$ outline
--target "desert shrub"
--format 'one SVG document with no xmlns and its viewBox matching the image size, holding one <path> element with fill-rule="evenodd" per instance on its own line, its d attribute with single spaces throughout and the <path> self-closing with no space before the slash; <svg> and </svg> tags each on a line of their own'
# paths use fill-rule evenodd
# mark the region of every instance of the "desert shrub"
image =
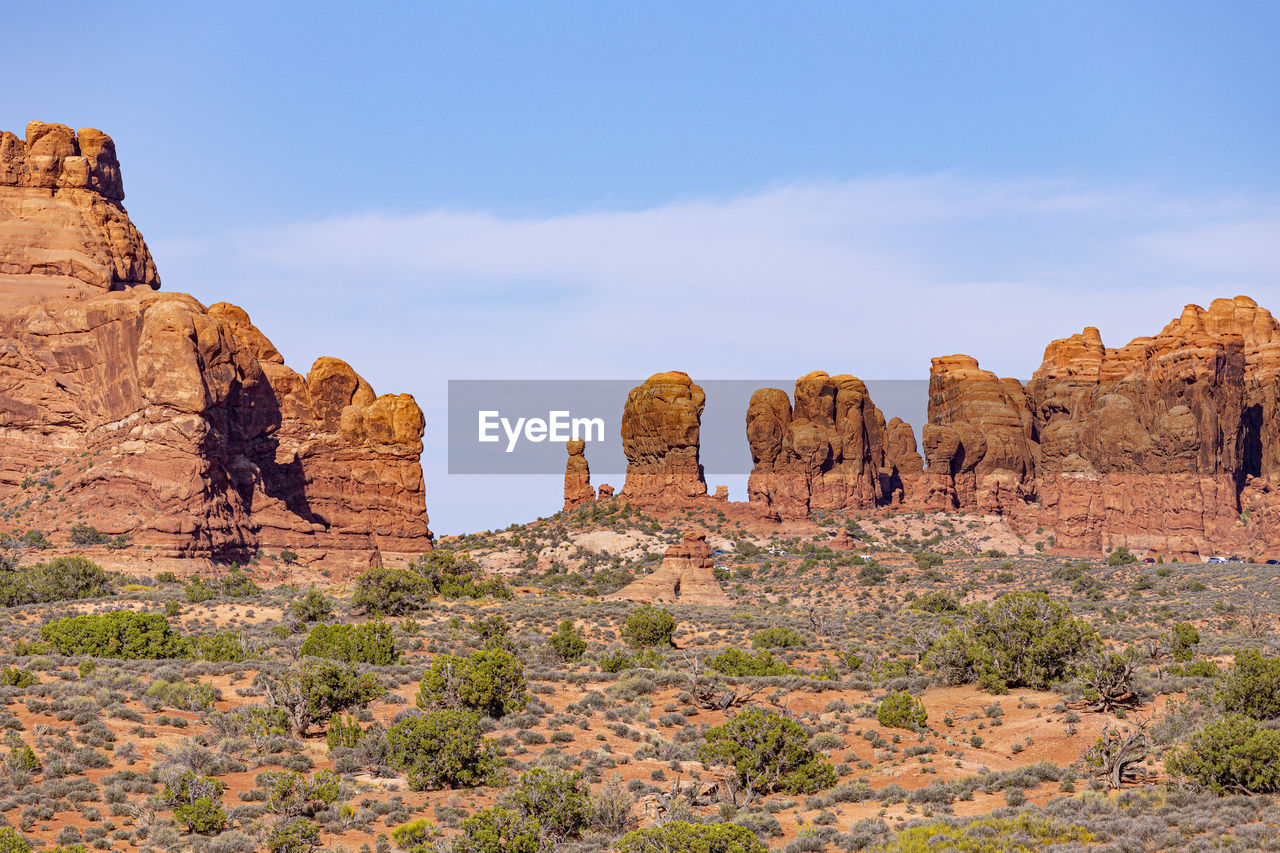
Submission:
<svg viewBox="0 0 1280 853">
<path fill-rule="evenodd" d="M 322 660 L 296 669 L 288 669 L 274 676 L 260 674 L 254 683 L 266 692 L 271 708 L 283 714 L 294 735 L 305 736 L 311 725 L 327 719 L 333 715 L 364 705 L 385 693 L 387 687 L 372 673 L 360 674 L 352 664 Z"/>
<path fill-rule="evenodd" d="M 223 831 L 227 824 L 227 815 L 217 802 L 208 797 L 200 797 L 191 802 L 178 805 L 173 810 L 175 821 L 186 825 L 191 832 L 203 835 L 211 835 Z"/>
<path fill-rule="evenodd" d="M 548 644 L 561 660 L 567 662 L 580 659 L 585 651 L 587 645 L 581 634 L 576 628 L 572 620 L 566 619 L 559 624 L 557 631 L 549 637 Z"/>
<path fill-rule="evenodd" d="M 330 752 L 340 747 L 355 747 L 359 742 L 363 734 L 363 730 L 357 718 L 353 716 L 344 718 L 341 714 L 334 713 L 330 718 L 326 733 L 326 742 Z"/>
<path fill-rule="evenodd" d="M 458 555 L 442 550 L 436 550 L 421 556 L 411 567 L 423 576 L 440 595 L 446 599 L 473 598 L 488 598 L 511 599 L 515 596 L 500 577 L 486 577 L 478 563 L 464 555 Z"/>
<path fill-rule="evenodd" d="M 1119 546 L 1109 554 L 1106 561 L 1109 566 L 1115 566 L 1129 564 L 1137 562 L 1137 557 L 1132 554 L 1127 547 Z"/>
<path fill-rule="evenodd" d="M 522 710 L 527 702 L 525 673 L 520 661 L 508 652 L 499 649 L 473 651 L 468 658 L 442 654 L 433 660 L 421 683 L 416 699 L 418 706 L 425 710 L 444 708 L 459 710 L 474 710 L 498 719 L 509 712 Z"/>
<path fill-rule="evenodd" d="M 0 829 L 0 853 L 30 853 L 32 848 L 23 835 L 10 827 L 6 826 Z"/>
<path fill-rule="evenodd" d="M 705 764 L 731 767 L 735 771 L 737 786 L 749 794 L 781 791 L 789 793 L 812 793 L 835 784 L 836 776 L 833 768 L 822 760 L 808 745 L 808 738 L 798 723 L 773 712 L 758 708 L 751 708 L 738 714 L 723 725 L 709 729 L 705 735 L 706 743 L 699 749 L 699 757 Z"/>
<path fill-rule="evenodd" d="M 513 809 L 497 806 L 481 810 L 466 818 L 461 824 L 461 832 L 453 842 L 452 853 L 550 853 L 553 849 L 548 839 L 544 837 L 539 822 Z"/>
<path fill-rule="evenodd" d="M 940 591 L 933 591 L 918 597 L 915 601 L 911 602 L 912 607 L 926 612 L 938 614 L 939 613 L 954 612 L 959 609 L 958 604 L 952 596 Z"/>
<path fill-rule="evenodd" d="M 362 575 L 356 580 L 351 601 L 353 606 L 366 612 L 388 615 L 400 615 L 417 610 L 438 594 L 448 599 L 485 597 L 509 599 L 514 595 L 500 578 L 486 578 L 477 562 L 439 549 L 422 556 L 407 568 L 374 568 Z"/>
<path fill-rule="evenodd" d="M 794 629 L 787 627 L 770 627 L 757 632 L 752 639 L 753 647 L 759 649 L 781 649 L 802 648 L 808 644 L 804 635 Z"/>
<path fill-rule="evenodd" d="M 633 658 L 620 648 L 615 648 L 604 653 L 600 656 L 599 663 L 601 670 L 608 673 L 617 673 L 630 668 L 635 664 Z"/>
<path fill-rule="evenodd" d="M 1093 841 L 1093 836 L 1085 827 L 1061 823 L 1046 816 L 1023 813 L 1015 817 L 983 818 L 962 822 L 935 822 L 909 827 L 899 831 L 882 849 L 886 853 L 930 853 L 941 850 L 957 853 L 1027 853 L 1054 845 L 1085 844 Z"/>
<path fill-rule="evenodd" d="M 344 624 L 321 624 L 312 628 L 300 651 L 301 655 L 327 658 L 354 663 L 364 663 L 372 665 L 391 665 L 397 658 L 396 645 L 390 626 L 378 620 L 365 624 L 358 625 Z"/>
<path fill-rule="evenodd" d="M 164 706 L 181 710 L 196 711 L 208 710 L 214 707 L 215 702 L 221 698 L 220 691 L 212 685 L 201 683 L 193 684 L 181 681 L 170 682 L 164 679 L 158 679 L 149 685 L 144 695 L 147 699 Z"/>
<path fill-rule="evenodd" d="M 315 588 L 310 588 L 302 599 L 290 603 L 289 610 L 297 619 L 305 623 L 325 621 L 333 614 L 333 603 L 331 599 Z"/>
<path fill-rule="evenodd" d="M 921 701 L 904 691 L 900 691 L 889 694 L 877 707 L 876 718 L 881 725 L 891 728 L 917 729 L 923 726 L 927 720 L 927 712 Z"/>
<path fill-rule="evenodd" d="M 68 533 L 71 544 L 79 546 L 92 546 L 106 543 L 111 538 L 91 525 L 83 523 L 77 523 L 70 528 Z"/>
<path fill-rule="evenodd" d="M 239 569 L 235 569 L 226 574 L 206 579 L 198 578 L 187 584 L 184 593 L 186 600 L 190 603 L 199 603 L 219 597 L 239 598 L 256 596 L 262 592 L 261 588 Z"/>
<path fill-rule="evenodd" d="M 1182 664 L 1173 664 L 1168 668 L 1169 675 L 1190 677 L 1209 678 L 1216 678 L 1222 675 L 1222 672 L 1214 661 L 1208 660 L 1195 660 Z"/>
<path fill-rule="evenodd" d="M 665 610 L 645 604 L 629 613 L 621 630 L 621 635 L 626 642 L 634 648 L 668 647 L 673 645 L 672 638 L 677 625 L 673 616 Z"/>
<path fill-rule="evenodd" d="M 948 632 L 931 646 L 926 659 L 946 684 L 976 682 L 988 690 L 999 693 L 1018 686 L 1042 689 L 1075 673 L 1080 655 L 1100 647 L 1100 639 L 1088 623 L 1074 618 L 1069 608 L 1040 592 L 1017 592 L 1001 596 L 991 603 L 978 603 L 967 607 L 965 624 Z"/>
<path fill-rule="evenodd" d="M 889 571 L 877 562 L 873 560 L 862 565 L 859 569 L 857 573 L 858 580 L 865 585 L 874 585 L 882 583 L 889 577 Z"/>
<path fill-rule="evenodd" d="M 1280 658 L 1267 658 L 1255 650 L 1243 650 L 1235 653 L 1233 666 L 1224 676 L 1219 692 L 1219 698 L 1225 710 L 1261 720 L 1280 717 Z"/>
<path fill-rule="evenodd" d="M 944 559 L 941 554 L 925 551 L 920 551 L 913 555 L 915 563 L 919 569 L 924 570 L 943 565 Z"/>
<path fill-rule="evenodd" d="M 1170 773 L 1187 779 L 1220 795 L 1231 793 L 1267 793 L 1280 791 L 1280 732 L 1262 728 L 1257 721 L 1239 714 L 1229 714 L 1220 719 L 1205 725 L 1192 736 L 1187 745 L 1166 756 L 1165 767 Z"/>
<path fill-rule="evenodd" d="M 25 688 L 39 683 L 39 679 L 35 674 L 17 667 L 7 667 L 0 670 L 0 686 L 5 686 L 21 688 Z"/>
<path fill-rule="evenodd" d="M 165 804 L 173 808 L 175 820 L 186 825 L 190 831 L 199 834 L 214 834 L 225 829 L 228 817 L 219 805 L 226 786 L 222 781 L 208 776 L 200 776 L 189 769 L 169 779 L 160 795 Z"/>
<path fill-rule="evenodd" d="M 263 658 L 264 653 L 261 648 L 245 639 L 242 633 L 236 629 L 211 634 L 195 636 L 190 639 L 194 655 L 199 659 L 212 662 L 241 662 Z"/>
<path fill-rule="evenodd" d="M 773 676 L 797 674 L 798 670 L 775 661 L 771 653 L 766 649 L 762 649 L 752 655 L 735 647 L 731 647 L 708 661 L 708 667 L 724 675 L 737 677 L 750 676 Z"/>
<path fill-rule="evenodd" d="M 1202 641 L 1198 631 L 1192 624 L 1185 622 L 1177 622 L 1170 628 L 1169 636 L 1171 653 L 1175 661 L 1184 662 L 1192 659 L 1195 647 Z"/>
<path fill-rule="evenodd" d="M 397 848 L 405 853 L 432 853 L 434 840 L 438 837 L 439 832 L 434 824 L 426 818 L 419 818 L 394 828 L 391 833 L 391 840 Z"/>
<path fill-rule="evenodd" d="M 578 837 L 587 826 L 590 818 L 590 804 L 589 795 L 581 772 L 570 773 L 559 770 L 535 767 L 524 773 L 515 785 L 504 794 L 501 802 L 526 817 L 537 821 L 543 834 L 556 843 Z"/>
<path fill-rule="evenodd" d="M 719 823 L 697 824 L 676 820 L 653 828 L 636 830 L 628 833 L 619 840 L 616 847 L 617 853 L 768 853 L 768 849 L 750 829 L 736 825 Z"/>
<path fill-rule="evenodd" d="M 321 839 L 319 828 L 315 823 L 305 818 L 296 817 L 278 823 L 269 830 L 266 837 L 266 848 L 269 853 L 310 853 L 320 847 Z"/>
<path fill-rule="evenodd" d="M 410 789 L 415 791 L 477 786 L 485 783 L 492 773 L 494 765 L 494 749 L 492 743 L 482 738 L 479 715 L 472 712 L 445 709 L 433 711 L 424 716 L 407 718 L 393 725 L 387 732 L 388 757 L 392 766 L 407 772 Z"/>
<path fill-rule="evenodd" d="M 164 617 L 156 614 L 138 613 L 126 610 L 97 615 L 93 614 L 68 617 L 49 622 L 40 629 L 41 637 L 63 655 L 85 655 L 129 660 L 138 659 L 162 659 L 184 657 L 190 653 L 190 643 L 175 631 Z"/>
<path fill-rule="evenodd" d="M 11 607 L 28 604 L 101 597 L 111 594 L 112 588 L 105 571 L 97 564 L 81 556 L 56 557 L 55 559 L 18 569 L 0 572 L 0 606 Z"/>
<path fill-rule="evenodd" d="M 267 791 L 265 805 L 268 811 L 284 817 L 311 816 L 338 799 L 340 792 L 340 779 L 333 770 L 318 770 L 309 780 L 300 773 L 289 771 L 274 771 L 260 774 L 257 783 Z"/>
</svg>

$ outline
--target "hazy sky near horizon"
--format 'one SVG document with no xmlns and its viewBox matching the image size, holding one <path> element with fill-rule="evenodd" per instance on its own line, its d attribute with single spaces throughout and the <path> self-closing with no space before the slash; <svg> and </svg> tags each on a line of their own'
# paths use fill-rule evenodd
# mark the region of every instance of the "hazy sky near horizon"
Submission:
<svg viewBox="0 0 1280 853">
<path fill-rule="evenodd" d="M 321 354 L 345 358 L 380 391 L 412 391 L 429 418 L 424 463 L 433 528 L 444 534 L 528 520 L 559 508 L 560 478 L 447 475 L 445 383 L 460 378 L 631 378 L 679 368 L 698 378 L 779 380 L 819 369 L 874 379 L 925 378 L 930 356 L 965 351 L 1003 375 L 1030 376 L 1047 342 L 1095 324 L 1110 346 L 1160 330 L 1186 303 L 1245 293 L 1280 311 L 1280 2 L 709 3 L 125 3 L 110 8 L 71 0 L 52 13 L 36 3 L 6 7 L 8 85 L 0 93 L 0 128 L 20 132 L 31 118 L 104 129 L 118 142 L 130 213 L 150 243 L 166 288 L 243 306 L 299 371 Z M 743 499 L 743 478 L 708 476 Z"/>
</svg>

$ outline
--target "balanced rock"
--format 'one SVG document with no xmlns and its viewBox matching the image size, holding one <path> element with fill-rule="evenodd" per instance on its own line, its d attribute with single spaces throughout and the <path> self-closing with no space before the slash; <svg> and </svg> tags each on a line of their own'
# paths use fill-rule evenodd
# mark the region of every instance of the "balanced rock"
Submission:
<svg viewBox="0 0 1280 853">
<path fill-rule="evenodd" d="M 731 603 L 715 576 L 713 554 L 706 540 L 706 533 L 685 533 L 682 542 L 668 547 L 661 565 L 652 573 L 605 597 L 641 603 L 678 603 L 728 607 Z"/>
<path fill-rule="evenodd" d="M 564 511 L 568 511 L 596 500 L 596 494 L 590 483 L 589 465 L 585 456 L 585 442 L 581 439 L 571 439 L 566 444 L 568 455 L 564 484 Z"/>
<path fill-rule="evenodd" d="M 621 422 L 621 435 L 627 462 L 626 478 L 620 497 L 633 504 L 660 509 L 684 507 L 707 496 L 707 488 L 699 458 L 699 432 L 706 398 L 703 389 L 682 372 L 668 372 L 654 375 L 629 393 Z"/>
</svg>

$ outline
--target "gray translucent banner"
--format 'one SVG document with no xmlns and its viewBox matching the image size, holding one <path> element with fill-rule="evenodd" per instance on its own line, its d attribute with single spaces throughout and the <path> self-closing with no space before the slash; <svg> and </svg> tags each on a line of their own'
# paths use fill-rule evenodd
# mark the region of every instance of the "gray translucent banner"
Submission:
<svg viewBox="0 0 1280 853">
<path fill-rule="evenodd" d="M 448 474 L 563 474 L 566 458 L 565 442 L 576 434 L 586 442 L 586 455 L 594 475 L 620 474 L 627 468 L 619 430 L 627 396 L 643 379 L 629 380 L 450 380 L 448 384 Z M 752 467 L 745 420 L 751 394 L 762 388 L 779 388 L 792 397 L 796 380 L 705 380 L 694 377 L 707 396 L 700 429 L 701 462 L 707 475 L 747 475 Z M 929 380 L 864 380 L 873 401 L 888 420 L 896 416 L 910 423 L 918 435 L 926 420 Z"/>
</svg>

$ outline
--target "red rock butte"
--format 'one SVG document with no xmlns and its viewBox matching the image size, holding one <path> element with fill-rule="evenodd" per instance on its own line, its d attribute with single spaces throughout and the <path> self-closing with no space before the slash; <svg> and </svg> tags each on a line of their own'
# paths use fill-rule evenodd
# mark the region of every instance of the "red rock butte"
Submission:
<svg viewBox="0 0 1280 853">
<path fill-rule="evenodd" d="M 261 547 L 289 548 L 334 562 L 377 563 L 381 551 L 413 553 L 431 548 L 421 465 L 423 414 L 410 395 L 378 395 L 348 364 L 335 358 L 319 358 L 305 376 L 294 371 L 243 310 L 223 302 L 207 307 L 187 294 L 157 292 L 161 283 L 147 245 L 125 211 L 122 179 L 113 141 L 100 131 L 32 121 L 23 140 L 11 133 L 0 134 L 0 502 L 11 506 L 31 497 L 26 484 L 37 470 L 60 470 L 57 498 L 45 508 L 59 528 L 81 521 L 170 555 L 240 558 Z"/>
</svg>

